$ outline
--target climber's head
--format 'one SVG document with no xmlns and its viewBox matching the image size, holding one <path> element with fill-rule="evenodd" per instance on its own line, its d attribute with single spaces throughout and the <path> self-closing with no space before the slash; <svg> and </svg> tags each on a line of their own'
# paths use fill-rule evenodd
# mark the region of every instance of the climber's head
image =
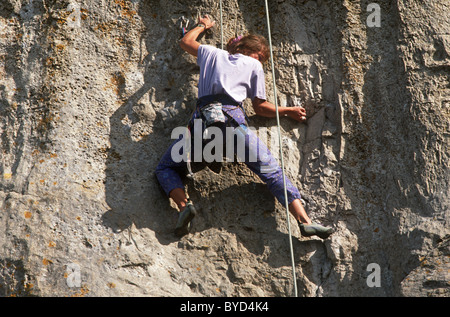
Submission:
<svg viewBox="0 0 450 317">
<path fill-rule="evenodd" d="M 264 37 L 257 35 L 251 34 L 249 35 L 236 37 L 229 40 L 227 46 L 227 50 L 230 54 L 234 54 L 239 53 L 255 58 L 262 63 L 266 62 L 269 57 L 269 46 L 267 41 Z"/>
</svg>

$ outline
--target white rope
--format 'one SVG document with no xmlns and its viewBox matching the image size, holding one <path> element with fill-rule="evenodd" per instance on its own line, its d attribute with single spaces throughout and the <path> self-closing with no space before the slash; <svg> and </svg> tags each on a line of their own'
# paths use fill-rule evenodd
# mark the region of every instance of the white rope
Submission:
<svg viewBox="0 0 450 317">
<path fill-rule="evenodd" d="M 284 190 L 286 213 L 287 223 L 289 235 L 289 240 L 291 257 L 294 289 L 294 294 L 297 298 L 297 285 L 295 267 L 294 257 L 293 250 L 291 229 L 290 224 L 290 219 L 288 201 L 286 185 L 286 179 L 284 167 L 284 163 L 282 142 L 279 116 L 278 109 L 277 92 L 275 78 L 275 72 L 273 54 L 273 50 L 271 38 L 271 32 L 268 2 L 269 1 L 265 0 L 266 13 L 268 33 L 268 38 L 270 50 L 271 63 L 273 82 L 274 98 L 274 102 L 276 110 L 276 115 L 278 131 L 279 142 L 280 148 L 280 157 L 282 173 L 283 177 Z"/>
<path fill-rule="evenodd" d="M 221 47 L 222 51 L 224 47 L 224 43 L 223 26 L 223 13 L 222 0 L 220 0 L 220 17 L 221 33 Z"/>
</svg>

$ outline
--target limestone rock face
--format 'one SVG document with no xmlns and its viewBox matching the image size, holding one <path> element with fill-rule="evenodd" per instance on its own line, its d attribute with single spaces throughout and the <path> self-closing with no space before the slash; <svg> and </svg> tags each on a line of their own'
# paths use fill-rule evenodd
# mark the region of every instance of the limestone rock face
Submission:
<svg viewBox="0 0 450 317">
<path fill-rule="evenodd" d="M 219 1 L 93 0 L 2 0 L 0 7 L 0 296 L 292 296 L 293 284 L 288 229 L 285 211 L 256 176 L 240 163 L 198 168 L 194 181 L 186 179 L 186 187 L 199 211 L 190 234 L 178 240 L 173 234 L 178 212 L 160 189 L 153 173 L 170 141 L 173 128 L 185 126 L 196 102 L 198 71 L 195 59 L 182 51 L 178 44 L 181 34 L 179 19 L 183 16 L 195 24 L 197 13 L 208 13 L 219 23 L 202 37 L 200 42 L 221 47 Z M 282 105 L 304 104 L 309 114 L 306 125 L 282 117 L 281 124 L 286 173 L 302 192 L 310 217 L 336 230 L 328 240 L 301 237 L 296 223 L 290 218 L 299 296 L 449 296 L 449 218 L 450 20 L 450 5 L 447 0 L 337 1 L 269 0 L 278 102 Z M 267 35 L 264 1 L 226 1 L 223 10 L 224 39 L 251 32 Z M 246 102 L 251 124 L 276 150 L 276 120 L 256 117 Z M 270 62 L 265 66 L 268 98 L 274 100 Z"/>
</svg>

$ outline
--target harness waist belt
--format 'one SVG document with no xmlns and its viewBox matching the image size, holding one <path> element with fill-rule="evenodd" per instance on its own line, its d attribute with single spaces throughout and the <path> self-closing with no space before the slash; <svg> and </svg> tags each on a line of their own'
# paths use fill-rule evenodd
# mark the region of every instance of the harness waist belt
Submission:
<svg viewBox="0 0 450 317">
<path fill-rule="evenodd" d="M 241 106 L 242 104 L 238 102 L 237 102 L 232 98 L 226 94 L 219 94 L 215 95 L 207 95 L 202 97 L 198 99 L 197 103 L 197 107 L 200 109 L 205 106 L 212 103 L 220 103 L 223 105 L 230 105 Z"/>
</svg>

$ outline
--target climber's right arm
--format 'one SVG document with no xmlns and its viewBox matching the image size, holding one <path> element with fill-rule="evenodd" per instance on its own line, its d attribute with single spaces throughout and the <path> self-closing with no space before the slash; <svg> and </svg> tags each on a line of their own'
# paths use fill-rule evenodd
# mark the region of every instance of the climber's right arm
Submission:
<svg viewBox="0 0 450 317">
<path fill-rule="evenodd" d="M 201 44 L 196 40 L 202 32 L 213 27 L 215 25 L 215 21 L 212 21 L 209 17 L 205 15 L 204 17 L 200 17 L 197 26 L 191 30 L 184 36 L 180 42 L 181 48 L 193 56 L 197 56 L 198 49 Z"/>
</svg>

